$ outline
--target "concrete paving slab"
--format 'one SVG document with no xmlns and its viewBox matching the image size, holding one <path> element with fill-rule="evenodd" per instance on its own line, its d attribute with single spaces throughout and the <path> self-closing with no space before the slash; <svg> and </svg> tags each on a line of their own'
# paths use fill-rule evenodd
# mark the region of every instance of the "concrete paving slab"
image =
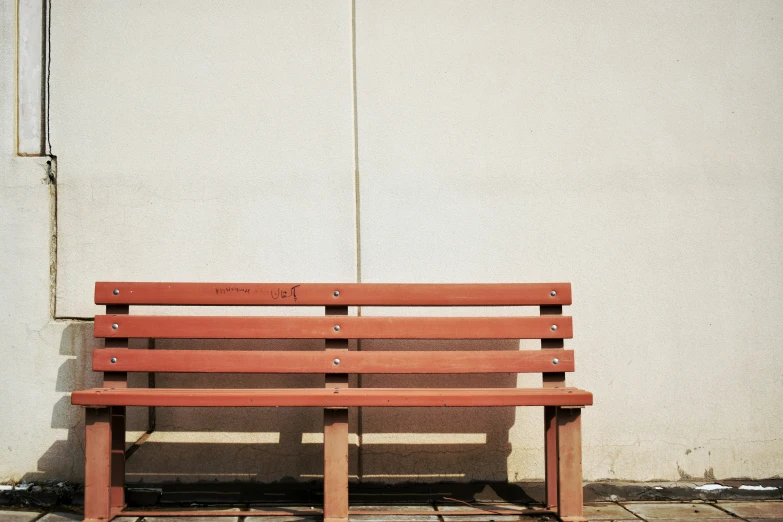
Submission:
<svg viewBox="0 0 783 522">
<path fill-rule="evenodd" d="M 622 505 L 635 514 L 646 520 L 683 520 L 732 519 L 731 516 L 711 505 L 702 503 L 623 503 Z"/>
<path fill-rule="evenodd" d="M 181 522 L 185 520 L 189 522 L 238 522 L 239 517 L 187 517 L 187 519 L 180 517 L 143 517 L 140 522 Z"/>
<path fill-rule="evenodd" d="M 313 516 L 288 515 L 280 516 L 248 516 L 245 518 L 245 522 L 310 522 L 321 521 L 322 519 L 321 514 L 313 514 Z M 285 510 L 289 508 L 298 511 L 303 511 L 309 508 L 305 506 L 251 506 L 249 510 L 254 511 Z"/>
<path fill-rule="evenodd" d="M 484 515 L 457 515 L 451 516 L 445 515 L 441 518 L 435 520 L 442 520 L 445 522 L 459 522 L 460 520 L 464 522 L 510 522 L 520 520 L 554 520 L 554 518 L 529 517 L 520 515 L 513 515 L 509 516 L 503 515 L 493 515 L 488 513 Z"/>
<path fill-rule="evenodd" d="M 512 515 L 514 516 L 496 515 L 486 514 L 488 515 L 465 515 L 445 516 L 441 519 L 435 519 L 438 520 L 442 520 L 445 522 L 458 522 L 461 520 L 464 522 L 510 522 L 518 520 L 547 520 L 546 518 L 542 519 L 541 517 L 531 517 Z M 555 520 L 551 518 L 548 520 Z"/>
<path fill-rule="evenodd" d="M 523 520 L 542 520 L 541 517 L 532 517 L 517 515 L 500 515 L 489 512 L 494 506 L 485 506 L 486 510 L 468 506 L 439 506 L 438 511 L 444 522 L 455 522 L 459 521 L 466 522 L 488 522 L 493 521 L 498 522 Z M 450 511 L 475 511 L 476 515 L 456 515 L 450 516 L 446 513 Z M 497 506 L 499 510 L 503 508 L 521 510 L 521 506 Z"/>
<path fill-rule="evenodd" d="M 609 521 L 640 520 L 622 506 L 612 503 L 601 503 L 599 504 L 586 505 L 584 508 L 584 515 L 590 522 Z"/>
<path fill-rule="evenodd" d="M 82 514 L 75 513 L 69 512 L 53 512 L 48 514 L 41 518 L 38 522 L 66 522 L 77 521 L 81 522 L 84 518 Z"/>
<path fill-rule="evenodd" d="M 783 501 L 761 501 L 759 502 L 727 502 L 719 504 L 721 508 L 740 517 L 763 520 L 778 519 L 783 519 Z"/>
<path fill-rule="evenodd" d="M 0 521 L 5 522 L 30 522 L 40 516 L 40 512 L 26 511 L 0 510 Z"/>
<path fill-rule="evenodd" d="M 213 516 L 207 516 L 189 517 L 185 518 L 173 516 L 164 516 L 162 517 L 143 517 L 139 522 L 181 522 L 186 519 L 189 522 L 238 522 L 239 517 Z M 239 508 L 221 508 L 214 510 L 218 511 L 239 511 Z M 199 508 L 198 511 L 204 511 L 204 508 Z M 183 510 L 185 513 L 187 510 Z"/>
<path fill-rule="evenodd" d="M 350 522 L 389 522 L 402 521 L 427 522 L 439 520 L 433 507 L 429 505 L 354 505 L 351 509 L 366 511 L 395 511 L 402 512 L 431 511 L 433 515 L 354 515 L 350 516 Z"/>
<path fill-rule="evenodd" d="M 273 516 L 275 517 L 268 516 L 258 517 L 250 516 L 245 518 L 245 522 L 314 522 L 317 520 L 321 521 L 321 517 L 310 517 L 288 516 L 279 516 L 281 517 Z"/>
<path fill-rule="evenodd" d="M 351 515 L 350 522 L 400 522 L 405 521 L 420 522 L 439 521 L 432 506 L 424 505 L 360 505 L 351 507 L 353 509 L 367 511 L 399 511 L 404 514 L 398 515 L 373 514 L 363 515 Z M 313 514 L 313 516 L 300 515 L 294 516 L 250 516 L 246 517 L 245 522 L 307 522 L 320 521 L 322 516 Z M 405 512 L 424 511 L 432 511 L 433 515 L 406 515 Z M 257 508 L 251 506 L 251 510 L 267 510 L 272 509 L 268 506 Z M 291 507 L 299 511 L 306 509 L 301 506 Z M 285 509 L 285 507 L 278 507 L 273 509 Z"/>
<path fill-rule="evenodd" d="M 405 521 L 420 522 L 435 522 L 441 520 L 435 515 L 351 515 L 349 518 L 350 522 L 401 522 Z"/>
</svg>

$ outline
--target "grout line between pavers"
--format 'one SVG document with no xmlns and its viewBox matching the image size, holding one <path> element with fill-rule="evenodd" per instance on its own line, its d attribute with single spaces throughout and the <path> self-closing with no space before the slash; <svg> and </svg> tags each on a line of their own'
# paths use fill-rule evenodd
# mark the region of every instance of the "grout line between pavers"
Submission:
<svg viewBox="0 0 783 522">
<path fill-rule="evenodd" d="M 720 506 L 719 506 L 717 502 L 716 502 L 712 504 L 709 505 L 713 505 L 712 506 L 729 515 L 730 517 L 738 519 L 743 521 L 748 522 L 748 520 L 734 513 L 728 511 Z"/>
<path fill-rule="evenodd" d="M 617 505 L 629 513 L 634 517 L 640 520 L 647 522 L 647 520 L 642 517 L 642 516 L 635 513 L 628 508 L 624 505 L 619 502 L 613 502 Z"/>
<path fill-rule="evenodd" d="M 445 520 L 443 516 L 439 510 L 438 511 L 438 506 L 436 502 L 432 501 L 431 504 L 438 520 L 440 522 L 445 522 Z"/>
</svg>

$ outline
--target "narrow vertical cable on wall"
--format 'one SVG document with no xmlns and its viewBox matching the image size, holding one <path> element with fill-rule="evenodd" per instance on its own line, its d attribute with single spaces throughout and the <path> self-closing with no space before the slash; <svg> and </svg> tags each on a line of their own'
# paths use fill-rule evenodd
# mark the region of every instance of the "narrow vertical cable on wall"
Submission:
<svg viewBox="0 0 783 522">
<path fill-rule="evenodd" d="M 352 93 L 353 115 L 354 182 L 355 200 L 356 256 L 356 274 L 357 282 L 362 282 L 361 263 L 361 239 L 360 216 L 360 190 L 359 167 L 358 132 L 357 82 L 356 63 L 356 24 L 355 19 L 356 5 L 354 0 L 351 5 L 351 41 L 352 63 Z"/>
</svg>

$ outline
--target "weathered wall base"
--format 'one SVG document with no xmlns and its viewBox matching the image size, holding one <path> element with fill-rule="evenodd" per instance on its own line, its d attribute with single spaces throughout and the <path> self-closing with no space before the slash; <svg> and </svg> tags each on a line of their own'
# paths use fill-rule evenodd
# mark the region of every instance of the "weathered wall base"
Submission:
<svg viewBox="0 0 783 522">
<path fill-rule="evenodd" d="M 141 487 L 129 487 L 127 493 L 129 506 L 281 503 L 316 505 L 322 503 L 322 483 L 314 481 L 307 483 L 278 483 L 267 484 L 240 482 L 229 484 L 152 484 Z M 783 478 L 760 481 L 727 480 L 718 485 L 689 482 L 598 482 L 585 484 L 585 502 L 651 501 L 783 500 Z M 518 504 L 540 504 L 544 499 L 545 491 L 543 482 L 506 483 L 502 482 L 474 483 L 440 483 L 427 484 L 372 485 L 351 483 L 352 504 L 393 502 L 398 504 L 447 503 L 446 497 L 468 502 L 510 502 Z M 61 483 L 24 484 L 14 491 L 0 491 L 0 505 L 26 505 L 42 507 L 57 505 L 83 505 L 83 494 L 81 484 Z"/>
</svg>

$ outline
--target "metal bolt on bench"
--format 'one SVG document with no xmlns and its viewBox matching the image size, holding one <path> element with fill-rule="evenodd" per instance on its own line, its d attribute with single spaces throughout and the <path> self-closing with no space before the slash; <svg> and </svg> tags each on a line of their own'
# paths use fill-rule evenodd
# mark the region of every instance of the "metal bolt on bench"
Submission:
<svg viewBox="0 0 783 522">
<path fill-rule="evenodd" d="M 362 510 L 348 510 L 348 408 L 370 406 L 471 407 L 544 406 L 546 496 L 548 506 L 566 521 L 586 520 L 582 517 L 581 408 L 593 404 L 592 393 L 565 386 L 565 372 L 575 371 L 573 351 L 564 349 L 564 339 L 572 337 L 572 318 L 562 315 L 562 306 L 572 304 L 570 283 L 486 284 L 283 284 L 98 282 L 95 286 L 95 304 L 106 305 L 106 315 L 95 316 L 94 330 L 96 338 L 105 338 L 105 347 L 93 350 L 93 370 L 104 372 L 104 387 L 72 392 L 72 404 L 86 407 L 85 521 L 108 521 L 117 516 L 169 516 L 177 513 L 127 510 L 124 499 L 125 449 L 125 410 L 127 406 L 168 407 L 323 407 L 324 423 L 324 521 L 347 521 L 349 514 L 360 514 Z M 325 388 L 283 389 L 189 389 L 127 388 L 127 372 L 240 373 L 325 374 Z M 424 374 L 539 373 L 543 375 L 543 388 L 349 388 L 348 374 Z M 348 351 L 348 339 L 540 339 L 542 350 L 492 351 L 420 351 L 400 353 L 393 351 Z M 324 351 L 128 350 L 128 338 L 231 339 L 324 339 Z M 539 306 L 539 317 L 404 317 L 348 316 L 348 306 Z M 129 314 L 129 306 L 325 306 L 325 317 L 227 316 L 158 316 Z M 210 516 L 272 515 L 291 514 L 276 511 L 209 512 Z M 449 516 L 475 513 L 471 511 L 449 511 Z"/>
</svg>

